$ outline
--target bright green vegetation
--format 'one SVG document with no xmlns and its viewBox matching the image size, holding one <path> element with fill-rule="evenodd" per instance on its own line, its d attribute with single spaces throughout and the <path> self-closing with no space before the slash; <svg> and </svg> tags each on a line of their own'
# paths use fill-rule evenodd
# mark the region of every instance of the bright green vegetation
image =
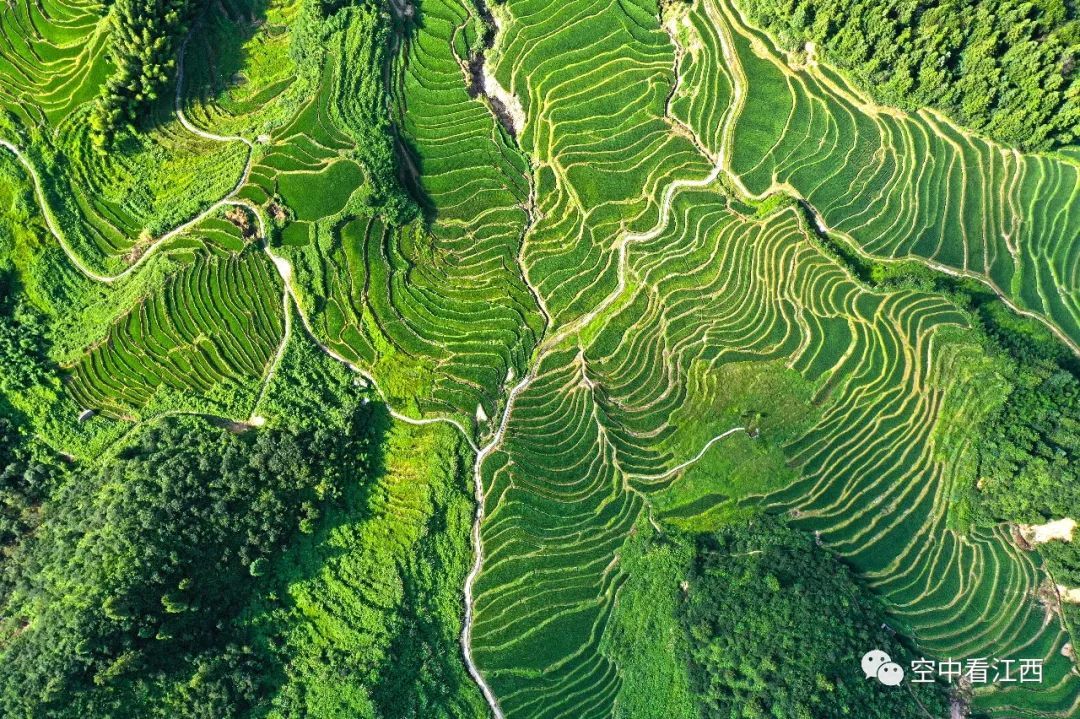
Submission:
<svg viewBox="0 0 1080 719">
<path fill-rule="evenodd" d="M 169 277 L 156 295 L 141 302 L 111 328 L 107 337 L 88 352 L 74 369 L 68 389 L 81 406 L 120 416 L 134 415 L 148 404 L 170 407 L 191 403 L 174 395 L 208 394 L 228 382 L 260 377 L 283 339 L 283 315 L 280 282 L 262 257 L 251 251 L 219 258 L 199 259 Z M 221 406 L 228 409 L 229 403 L 223 399 Z"/>
<path fill-rule="evenodd" d="M 4 716 L 231 717 L 239 716 L 480 717 L 483 705 L 452 648 L 460 629 L 459 590 L 468 562 L 466 538 L 472 510 L 460 475 L 467 460 L 459 438 L 448 428 L 387 427 L 387 417 L 349 382 L 348 371 L 324 358 L 309 344 L 296 344 L 284 356 L 266 408 L 291 419 L 283 426 L 256 430 L 191 418 L 165 419 L 146 425 L 97 470 L 75 466 L 68 472 L 56 458 L 34 458 L 31 441 L 16 439 L 2 459 L 6 507 L 27 507 L 23 524 L 5 525 L 0 654 L 9 670 L 0 681 L 0 707 Z M 35 529 L 19 546 L 7 546 L 9 528 L 16 534 Z M 6 417 L 0 423 L 5 441 L 14 435 Z M 340 677 L 351 677 L 346 691 Z"/>
<path fill-rule="evenodd" d="M 493 127 L 490 114 L 461 85 L 461 70 L 448 45 L 409 43 L 410 53 L 438 51 L 438 57 L 417 57 L 399 80 L 417 92 L 394 98 L 410 107 L 397 126 L 409 129 L 408 152 L 418 154 L 403 165 L 423 168 L 422 186 L 413 188 L 434 224 L 416 220 L 400 225 L 415 213 L 387 163 L 388 140 L 383 112 L 389 88 L 360 73 L 366 66 L 350 57 L 380 58 L 387 51 L 375 43 L 389 33 L 386 15 L 364 3 L 332 10 L 309 10 L 297 23 L 325 53 L 298 57 L 303 74 L 313 84 L 311 97 L 288 123 L 275 131 L 240 196 L 264 207 L 274 227 L 275 251 L 292 260 L 305 314 L 331 349 L 379 374 L 381 390 L 395 407 L 456 414 L 470 424 L 479 404 L 494 417 L 502 385 L 509 373 L 523 374 L 528 349 L 540 328 L 534 300 L 523 284 L 515 257 L 526 217 L 520 205 L 528 200 L 524 160 Z M 438 32 L 449 38 L 449 27 L 435 6 L 425 8 L 425 26 L 417 33 Z M 361 165 L 370 181 L 354 182 Z M 453 109 L 454 123 L 445 122 L 440 113 Z"/>
<path fill-rule="evenodd" d="M 41 312 L 25 299 L 20 290 L 16 273 L 12 269 L 0 267 L 0 362 L 5 369 L 0 379 L 0 389 L 5 395 L 43 385 L 51 384 L 51 374 L 47 362 L 47 341 L 45 337 L 47 323 Z"/>
<path fill-rule="evenodd" d="M 737 81 L 767 91 L 746 93 L 738 99 L 740 110 L 727 127 L 730 166 L 747 192 L 757 197 L 788 188 L 808 201 L 824 227 L 863 253 L 887 260 L 918 258 L 943 271 L 977 277 L 1022 309 L 1035 311 L 1052 322 L 1075 347 L 1079 336 L 1074 236 L 1080 217 L 1072 195 L 1080 171 L 1074 159 L 1065 155 L 1023 155 L 974 136 L 928 112 L 908 114 L 876 106 L 858 95 L 840 75 L 823 64 L 806 64 L 777 51 L 770 40 L 742 22 L 737 13 L 716 11 L 725 43 L 740 61 L 725 71 Z"/>
<path fill-rule="evenodd" d="M 66 472 L 51 449 L 33 441 L 25 415 L 12 401 L 24 405 L 55 396 L 59 382 L 47 359 L 46 323 L 43 316 L 22 295 L 14 272 L 0 263 L 0 365 L 4 370 L 0 375 L 0 595 L 6 594 L 8 577 L 6 571 L 7 558 L 17 551 L 23 537 L 35 529 L 40 519 L 40 505 L 60 483 Z"/>
<path fill-rule="evenodd" d="M 54 123 L 68 115 L 73 109 L 84 105 L 95 98 L 109 71 L 106 60 L 108 35 L 100 24 L 102 6 L 89 2 L 48 1 L 43 3 L 14 3 L 2 17 L 2 34 L 8 41 L 0 58 L 0 64 L 5 80 L 0 95 L 5 110 L 12 112 L 21 121 L 31 123 L 41 120 Z"/>
<path fill-rule="evenodd" d="M 655 59 L 647 53 L 651 16 L 630 5 L 599 15 L 560 6 L 558 23 L 540 6 L 511 0 L 497 11 L 516 31 L 495 41 L 495 76 L 521 99 L 529 115 L 521 136 L 522 148 L 535 148 L 538 221 L 527 236 L 525 262 L 528 271 L 562 249 L 588 247 L 577 223 L 603 223 L 604 203 L 588 193 L 595 183 L 614 191 L 601 160 L 615 139 L 639 140 L 641 162 L 626 163 L 627 149 L 611 154 L 642 173 L 639 196 L 672 206 L 605 243 L 611 276 L 618 277 L 619 248 L 625 246 L 625 283 L 608 283 L 576 254 L 566 286 L 555 284 L 556 271 L 536 271 L 538 292 L 549 311 L 566 306 L 541 350 L 535 378 L 516 399 L 504 442 L 486 463 L 485 566 L 477 584 L 476 657 L 508 716 L 604 716 L 627 681 L 601 649 L 628 575 L 618 557 L 624 540 L 658 489 L 678 498 L 678 522 L 705 530 L 731 514 L 715 507 L 764 506 L 791 513 L 799 527 L 819 533 L 823 544 L 844 555 L 884 599 L 896 625 L 928 655 L 951 656 L 1028 652 L 1046 658 L 1048 683 L 1042 692 L 981 693 L 989 712 L 1070 712 L 1077 696 L 1069 660 L 1059 654 L 1069 634 L 1026 599 L 1042 580 L 1037 558 L 1018 550 L 1001 530 L 954 528 L 949 499 L 975 477 L 972 439 L 995 405 L 1000 383 L 969 313 L 943 293 L 914 286 L 867 288 L 824 246 L 802 213 L 779 202 L 748 207 L 753 196 L 785 191 L 783 168 L 829 227 L 859 219 L 856 207 L 886 228 L 912 226 L 913 237 L 935 237 L 916 221 L 944 216 L 960 226 L 997 215 L 962 210 L 932 192 L 932 176 L 897 173 L 873 144 L 879 126 L 930 121 L 870 111 L 853 103 L 828 115 L 841 81 L 816 85 L 789 67 L 726 6 L 702 2 L 669 11 L 683 56 L 659 39 Z M 782 468 L 779 492 L 769 488 L 770 472 L 732 487 L 676 488 L 684 473 L 671 470 L 698 455 L 706 438 L 719 435 L 759 408 L 726 366 L 756 361 L 755 376 L 781 361 L 802 378 L 788 385 L 809 402 L 784 405 L 792 417 L 776 439 L 760 443 L 762 466 Z M 671 87 L 675 57 L 683 59 L 671 108 L 684 121 L 666 136 L 692 139 L 731 173 L 709 187 L 707 168 L 690 171 L 676 151 L 648 154 L 649 114 L 662 115 L 666 94 L 645 89 Z M 575 95 L 591 57 L 606 77 L 619 75 L 619 63 L 654 80 L 624 81 L 611 106 L 589 113 L 607 94 Z M 731 477 L 745 440 L 738 433 L 712 446 L 686 475 Z M 1017 261 L 1047 234 L 1033 225 L 1051 219 L 1034 213 L 1022 224 Z M 1030 207 L 1058 207 L 1067 221 L 1071 183 L 1063 181 L 1054 205 L 1045 197 Z M 791 115 L 784 98 L 805 95 L 815 114 Z M 575 133 L 574 112 L 587 114 L 595 135 Z M 895 190 L 897 218 L 878 197 L 882 188 Z M 927 124 L 919 137 L 933 139 L 955 130 Z M 1034 164 L 1058 162 L 1066 178 L 1073 169 L 1063 160 L 1032 158 Z M 833 188 L 826 184 L 831 159 L 841 171 Z M 606 41 L 635 53 L 603 53 Z M 580 297 L 592 298 L 578 314 L 571 308 Z M 572 107 L 560 106 L 560 92 L 573 96 Z M 1061 230 L 1061 261 L 1071 233 Z M 708 76 L 708 92 L 691 82 Z M 952 252 L 964 244 L 938 241 Z M 880 254 L 852 232 L 866 251 Z"/>
<path fill-rule="evenodd" d="M 678 610 L 683 596 L 680 588 L 688 574 L 692 552 L 690 544 L 681 538 L 656 534 L 647 522 L 641 521 L 619 555 L 630 577 L 620 590 L 618 610 L 613 614 L 601 649 L 623 672 L 624 681 L 616 698 L 614 716 L 638 719 L 690 719 L 698 716 L 696 702 L 691 688 L 688 665 L 683 656 L 687 644 L 678 623 Z"/>
<path fill-rule="evenodd" d="M 944 687 L 939 684 L 916 685 L 910 693 L 902 687 L 885 687 L 849 670 L 871 646 L 883 650 L 905 668 L 916 655 L 887 630 L 883 610 L 861 590 L 849 569 L 803 534 L 791 530 L 772 518 L 758 517 L 701 537 L 697 542 L 692 575 L 679 615 L 687 633 L 692 677 L 704 718 L 731 719 L 784 716 L 799 719 L 854 716 L 872 718 L 947 716 Z"/>
<path fill-rule="evenodd" d="M 1075 607 L 1060 608 L 1048 582 L 1080 585 L 1076 541 L 1026 547 L 1007 524 L 1076 517 L 1080 322 L 1080 156 L 1071 143 L 1073 90 L 1044 80 L 1057 72 L 1072 83 L 1072 10 L 1048 3 L 1026 7 L 1031 23 L 1013 22 L 1005 2 L 884 16 L 871 33 L 852 34 L 873 9 L 856 4 L 850 25 L 822 1 L 811 15 L 760 0 L 651 1 L 275 0 L 169 3 L 16 0 L 0 17 L 0 484 L 3 578 L 0 588 L 0 714 L 18 717 L 481 717 L 914 716 L 911 693 L 866 683 L 857 663 L 868 642 L 901 656 L 1043 658 L 1043 685 L 977 686 L 964 699 L 980 719 L 1071 717 L 1080 712 Z M 101 152 L 90 122 L 107 108 L 110 126 L 138 114 Z M 915 69 L 872 99 L 859 89 L 901 65 Z M 963 30 L 938 38 L 925 31 L 937 14 Z M 935 717 L 947 711 L 939 691 L 917 695 Z M 954 49 L 940 76 L 921 69 Z M 990 81 L 989 105 L 969 102 Z"/>
<path fill-rule="evenodd" d="M 1080 23 L 1073 5 L 1063 0 L 1024 2 L 1019 0 L 901 1 L 840 2 L 836 0 L 746 0 L 743 5 L 750 18 L 777 36 L 791 51 L 806 52 L 806 42 L 813 42 L 823 58 L 852 74 L 879 102 L 912 110 L 930 106 L 1004 144 L 1027 149 L 1039 149 L 1072 144 L 1080 138 L 1080 80 L 1075 63 L 1080 51 Z"/>
<path fill-rule="evenodd" d="M 95 1 L 75 0 L 69 3 L 17 3 L 3 19 L 5 35 L 19 39 L 0 50 L 0 63 L 5 81 L 0 93 L 0 123 L 6 140 L 21 146 L 40 179 L 47 208 L 43 213 L 88 266 L 105 274 L 118 272 L 145 252 L 151 241 L 205 211 L 208 204 L 226 194 L 245 165 L 245 147 L 237 143 L 226 147 L 186 131 L 171 113 L 172 92 L 163 92 L 153 103 L 148 96 L 136 101 L 130 97 L 122 103 L 134 102 L 147 133 L 124 133 L 110 152 L 96 150 L 90 120 L 95 98 L 106 93 L 104 85 L 113 65 L 108 59 L 111 28 L 123 26 L 124 13 L 165 12 L 165 4 L 118 1 L 107 14 Z M 122 67 L 140 77 L 142 62 L 153 64 L 146 81 L 155 87 L 171 84 L 173 60 L 153 60 L 133 49 L 139 60 Z M 155 45 L 147 50 L 168 55 L 176 52 Z M 127 39 L 140 44 L 151 39 L 140 36 Z M 181 22 L 174 17 L 163 24 Z"/>
<path fill-rule="evenodd" d="M 1080 503 L 1080 477 L 1077 473 L 1080 462 L 1080 383 L 1075 376 L 1050 359 L 1036 356 L 1017 362 L 1008 362 L 1001 370 L 1012 386 L 1011 394 L 1005 397 L 994 415 L 985 422 L 979 457 L 978 505 L 994 519 L 1010 518 L 1029 523 L 1039 524 L 1055 517 L 1069 516 Z"/>
<path fill-rule="evenodd" d="M 341 503 L 328 511 L 322 530 L 301 540 L 278 564 L 283 586 L 256 606 L 250 618 L 260 644 L 266 643 L 282 664 L 282 682 L 269 701 L 271 717 L 483 717 L 484 703 L 459 659 L 455 644 L 461 625 L 459 594 L 468 563 L 467 544 L 471 509 L 461 476 L 467 462 L 458 439 L 449 428 L 419 429 L 396 426 L 379 448 L 379 481 L 347 492 Z"/>
<path fill-rule="evenodd" d="M 680 478 L 656 494 L 653 502 L 660 518 L 682 529 L 706 531 L 732 516 L 752 511 L 737 505 L 736 499 L 746 494 L 762 494 L 785 487 L 797 478 L 798 473 L 787 461 L 783 449 L 785 444 L 796 439 L 821 418 L 814 401 L 815 385 L 777 359 L 767 362 L 737 362 L 721 366 L 714 373 L 699 369 L 698 381 L 711 381 L 726 388 L 725 393 L 711 393 L 688 397 L 682 410 L 691 428 L 698 417 L 711 416 L 717 427 L 746 426 L 749 431 L 738 433 L 724 440 L 722 448 L 709 451 L 708 460 L 687 468 Z M 703 426 L 700 431 L 680 433 L 681 446 L 678 450 L 682 456 L 692 456 L 712 438 Z"/>
</svg>

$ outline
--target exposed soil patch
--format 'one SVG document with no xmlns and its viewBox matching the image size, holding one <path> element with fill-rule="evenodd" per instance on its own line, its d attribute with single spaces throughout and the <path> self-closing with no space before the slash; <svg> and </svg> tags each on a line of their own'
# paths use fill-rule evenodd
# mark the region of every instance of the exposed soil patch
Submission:
<svg viewBox="0 0 1080 719">
<path fill-rule="evenodd" d="M 1018 525 L 1019 532 L 1029 545 L 1036 545 L 1055 540 L 1061 540 L 1067 542 L 1072 542 L 1073 532 L 1077 525 L 1072 518 L 1063 518 L 1039 525 Z"/>
<path fill-rule="evenodd" d="M 275 202 L 272 202 L 268 205 L 267 210 L 270 215 L 275 221 L 282 222 L 286 221 L 288 219 L 288 215 L 283 207 Z"/>
<path fill-rule="evenodd" d="M 1034 547 L 1028 541 L 1024 536 L 1018 525 L 1013 525 L 1010 529 L 1012 538 L 1015 544 L 1024 551 L 1033 551 Z"/>
<path fill-rule="evenodd" d="M 499 25 L 484 0 L 475 0 L 475 6 L 485 26 L 485 30 L 482 40 L 482 50 L 474 54 L 468 62 L 468 92 L 471 97 L 484 97 L 493 114 L 507 132 L 516 140 L 526 120 L 526 115 L 519 99 L 512 93 L 504 89 L 486 66 L 486 56 L 493 46 Z"/>
<path fill-rule="evenodd" d="M 503 88 L 486 67 L 484 54 L 478 54 L 469 61 L 469 85 L 468 90 L 471 97 L 484 97 L 493 114 L 507 132 L 516 140 L 525 120 L 524 110 L 516 96 Z"/>
<path fill-rule="evenodd" d="M 245 240 L 249 240 L 255 236 L 255 228 L 247 211 L 241 207 L 237 206 L 232 206 L 225 214 L 225 218 L 232 224 L 238 228 Z"/>
</svg>

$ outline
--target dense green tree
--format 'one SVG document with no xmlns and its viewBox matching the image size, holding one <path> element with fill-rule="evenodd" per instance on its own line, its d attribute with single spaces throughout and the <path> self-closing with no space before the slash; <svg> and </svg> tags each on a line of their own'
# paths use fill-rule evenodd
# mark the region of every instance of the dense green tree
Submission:
<svg viewBox="0 0 1080 719">
<path fill-rule="evenodd" d="M 6 619 L 0 641 L 0 661 L 10 669 L 0 675 L 0 716 L 75 716 L 89 711 L 93 716 L 234 716 L 258 696 L 258 687 L 269 675 L 231 626 L 256 587 L 253 569 L 263 569 L 304 525 L 315 520 L 319 508 L 344 479 L 364 472 L 367 451 L 366 410 L 358 409 L 347 426 L 336 432 L 315 422 L 309 431 L 270 429 L 240 433 L 191 418 L 165 420 L 141 433 L 136 443 L 98 470 L 86 469 L 54 495 L 23 562 L 12 596 L 0 612 Z M 167 706 L 184 704 L 184 691 L 202 699 L 180 711 Z M 231 701 L 232 710 L 216 714 L 206 708 Z M 182 692 L 169 676 L 189 679 Z"/>
<path fill-rule="evenodd" d="M 9 589 L 8 555 L 14 551 L 19 541 L 38 524 L 41 506 L 53 488 L 61 482 L 67 471 L 61 461 L 29 437 L 24 422 L 19 421 L 17 413 L 0 401 L 0 604 Z"/>
<path fill-rule="evenodd" d="M 986 526 L 1006 522 L 1037 524 L 1065 517 L 1075 518 L 1080 502 L 1080 382 L 1076 357 L 1051 334 L 1032 320 L 1016 317 L 995 300 L 977 315 L 983 320 L 984 344 L 1007 388 L 996 407 L 982 420 L 975 434 L 976 473 L 967 498 L 973 522 Z M 1080 543 L 1054 542 L 1039 547 L 1054 580 L 1072 586 L 1080 585 Z"/>
<path fill-rule="evenodd" d="M 38 524 L 41 505 L 53 487 L 59 484 L 66 472 L 64 464 L 56 455 L 34 439 L 27 418 L 8 402 L 11 394 L 37 387 L 55 388 L 59 381 L 52 363 L 47 356 L 47 318 L 25 300 L 14 271 L 0 267 L 0 602 L 8 590 L 8 557 L 15 551 L 20 540 Z"/>
<path fill-rule="evenodd" d="M 881 605 L 860 587 L 851 571 L 828 551 L 816 546 L 812 538 L 785 525 L 776 517 L 760 516 L 698 538 L 694 565 L 680 612 L 687 639 L 692 682 L 704 717 L 715 719 L 751 719 L 782 716 L 794 719 L 938 717 L 947 715 L 944 689 L 936 684 L 888 687 L 865 677 L 859 665 L 863 654 L 877 648 L 905 667 L 914 656 L 888 628 Z"/>
<path fill-rule="evenodd" d="M 398 145 L 398 135 L 392 119 L 394 104 L 388 83 L 391 76 L 384 70 L 391 61 L 394 29 L 393 20 L 385 4 L 376 0 L 311 0 L 304 3 L 293 31 L 295 40 L 289 48 L 302 73 L 318 76 L 324 63 L 334 58 L 349 58 L 338 65 L 329 108 L 338 126 L 352 138 L 354 157 L 365 169 L 371 188 L 369 204 L 393 223 L 405 224 L 418 214 L 417 203 L 403 184 L 399 172 L 399 153 L 406 151 Z"/>
<path fill-rule="evenodd" d="M 979 431 L 977 501 L 986 521 L 1007 520 L 1034 523 L 1074 515 L 1080 504 L 1080 383 L 1074 375 L 1049 360 L 1023 362 L 1009 361 L 1004 362 L 1012 388 L 998 409 L 985 422 Z"/>
<path fill-rule="evenodd" d="M 359 159 L 366 169 L 375 191 L 374 199 L 388 218 L 397 223 L 405 223 L 416 214 L 416 206 L 398 178 L 398 155 L 395 145 L 396 132 L 390 118 L 391 103 L 386 73 L 382 69 L 390 63 L 391 29 L 390 18 L 386 11 L 371 3 L 361 3 L 347 11 L 352 16 L 339 38 L 341 56 L 350 60 L 342 69 L 334 89 L 335 95 L 334 107 L 342 125 L 352 137 Z"/>
<path fill-rule="evenodd" d="M 110 44 L 109 55 L 114 71 L 105 84 L 94 106 L 90 119 L 94 140 L 100 145 L 107 145 L 118 131 L 136 131 L 140 118 L 151 104 L 158 100 L 162 91 L 174 79 L 177 66 L 177 55 L 188 29 L 188 24 L 203 0 L 115 0 L 110 11 Z"/>
<path fill-rule="evenodd" d="M 5 394 L 38 385 L 46 385 L 55 382 L 55 373 L 47 356 L 47 319 L 27 301 L 19 286 L 17 273 L 0 265 L 0 369 L 0 392 Z"/>
</svg>

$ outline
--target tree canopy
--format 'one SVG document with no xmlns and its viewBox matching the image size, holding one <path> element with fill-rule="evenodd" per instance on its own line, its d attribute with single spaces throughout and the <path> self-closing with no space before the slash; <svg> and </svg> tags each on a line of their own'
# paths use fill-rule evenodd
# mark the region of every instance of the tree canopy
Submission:
<svg viewBox="0 0 1080 719">
<path fill-rule="evenodd" d="M 886 625 L 887 620 L 878 602 L 860 587 L 851 570 L 809 536 L 791 528 L 775 517 L 759 516 L 698 537 L 693 568 L 681 609 L 681 621 L 686 633 L 692 683 L 698 695 L 702 716 L 711 719 L 752 719 L 772 717 L 799 719 L 829 719 L 835 717 L 884 718 L 946 715 L 944 689 L 937 685 L 916 685 L 910 694 L 905 687 L 888 687 L 864 676 L 859 666 L 863 653 L 878 648 L 905 667 L 913 654 Z"/>
<path fill-rule="evenodd" d="M 325 499 L 333 495 L 342 478 L 364 471 L 367 440 L 362 412 L 355 415 L 353 430 L 343 435 L 319 427 L 303 432 L 277 428 L 239 433 L 192 418 L 167 419 L 142 432 L 137 442 L 98 470 L 88 469 L 53 495 L 32 544 L 26 548 L 11 596 L 0 612 L 6 619 L 0 638 L 0 657 L 9 670 L 0 675 L 0 714 L 7 716 L 149 716 L 177 701 L 191 707 L 166 680 L 174 671 L 201 679 L 184 690 L 191 692 L 217 674 L 228 679 L 194 706 L 216 706 L 228 698 L 230 710 L 213 716 L 232 716 L 255 696 L 255 688 L 269 673 L 255 668 L 261 661 L 229 627 L 257 586 L 253 579 L 298 531 L 309 531 Z"/>
<path fill-rule="evenodd" d="M 115 70 L 105 84 L 89 118 L 94 138 L 99 145 L 105 145 L 121 130 L 136 131 L 140 117 L 149 105 L 158 99 L 162 90 L 174 79 L 177 66 L 177 53 L 181 48 L 188 24 L 201 0 L 115 0 L 111 9 L 110 60 Z"/>
</svg>

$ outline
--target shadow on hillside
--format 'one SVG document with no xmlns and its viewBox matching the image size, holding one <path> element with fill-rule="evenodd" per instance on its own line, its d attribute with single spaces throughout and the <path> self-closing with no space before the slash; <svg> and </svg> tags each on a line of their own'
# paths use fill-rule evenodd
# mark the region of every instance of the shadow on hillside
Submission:
<svg viewBox="0 0 1080 719">
<path fill-rule="evenodd" d="M 404 97 L 392 97 L 391 125 L 393 130 L 399 181 L 418 206 L 425 226 L 429 228 L 435 223 L 437 216 L 436 207 L 423 188 L 424 160 L 416 145 L 403 129 L 404 114 L 407 110 Z M 424 16 L 421 0 L 412 0 L 407 5 L 412 12 L 405 18 L 395 11 L 394 18 L 392 40 L 396 45 L 390 55 L 400 57 L 401 72 L 407 73 L 408 47 L 416 41 L 420 29 L 424 28 Z M 387 68 L 387 81 L 392 89 L 401 87 L 390 74 L 393 69 Z"/>
</svg>

